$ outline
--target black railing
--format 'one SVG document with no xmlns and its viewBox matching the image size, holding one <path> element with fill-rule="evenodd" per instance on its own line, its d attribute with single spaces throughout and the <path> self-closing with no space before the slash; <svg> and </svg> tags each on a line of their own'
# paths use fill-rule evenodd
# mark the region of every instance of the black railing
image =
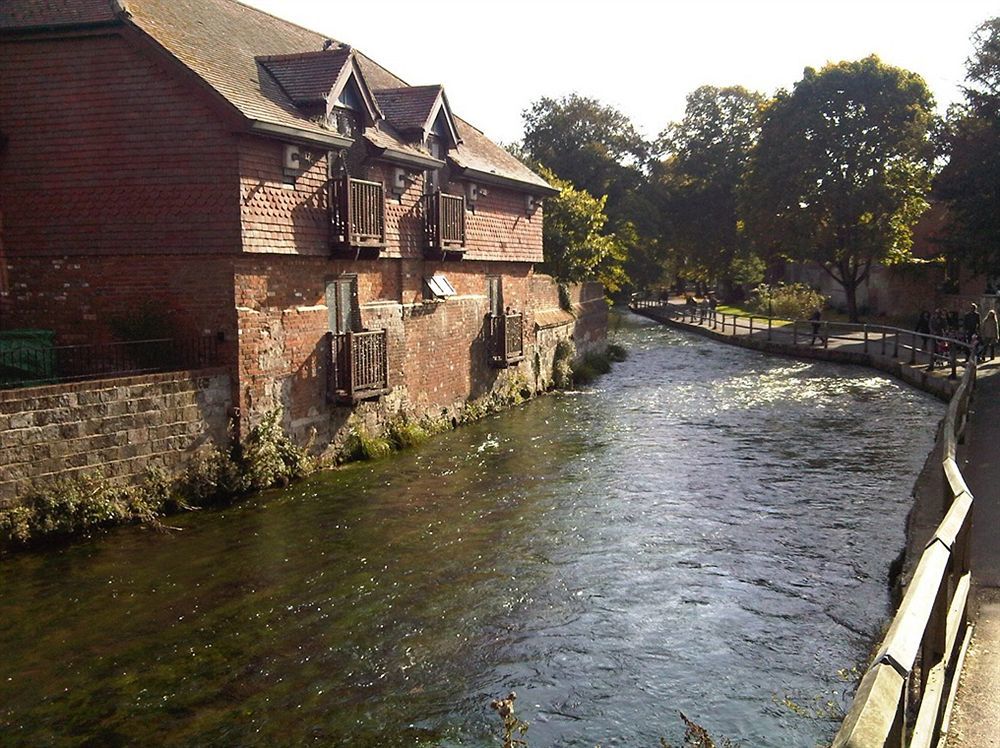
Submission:
<svg viewBox="0 0 1000 748">
<path fill-rule="evenodd" d="M 328 333 L 331 356 L 329 370 L 330 381 L 329 385 L 330 399 L 339 402 L 352 402 L 377 397 L 388 391 L 387 333 L 383 330 L 351 332 L 340 334 Z"/>
<path fill-rule="evenodd" d="M 424 195 L 422 199 L 425 239 L 427 249 L 433 252 L 464 251 L 466 239 L 465 197 L 436 192 L 431 194 Z"/>
<path fill-rule="evenodd" d="M 331 180 L 329 196 L 332 241 L 335 246 L 366 247 L 382 248 L 385 244 L 385 204 L 383 184 L 350 178 L 343 177 Z"/>
<path fill-rule="evenodd" d="M 81 345 L 0 347 L 0 388 L 8 388 L 139 375 L 143 374 L 205 368 L 219 364 L 216 338 L 205 336 L 194 339 L 180 340 L 170 338 Z"/>
<path fill-rule="evenodd" d="M 490 361 L 491 365 L 498 368 L 504 368 L 524 359 L 523 336 L 523 315 L 519 313 L 508 313 L 503 315 L 491 315 L 488 319 L 488 334 Z"/>
</svg>

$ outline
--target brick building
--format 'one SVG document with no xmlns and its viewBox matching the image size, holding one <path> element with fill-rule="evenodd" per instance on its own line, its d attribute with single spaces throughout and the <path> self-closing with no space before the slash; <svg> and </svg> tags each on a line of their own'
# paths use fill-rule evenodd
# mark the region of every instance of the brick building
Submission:
<svg viewBox="0 0 1000 748">
<path fill-rule="evenodd" d="M 230 374 L 241 425 L 280 405 L 290 431 L 302 440 L 314 432 L 327 444 L 359 407 L 370 415 L 445 413 L 516 379 L 537 391 L 551 378 L 551 349 L 558 338 L 575 336 L 578 347 L 601 342 L 607 317 L 599 287 L 576 289 L 573 315 L 561 310 L 556 286 L 533 268 L 542 258 L 542 200 L 555 192 L 543 180 L 453 112 L 442 86 L 410 86 L 352 47 L 229 0 L 4 0 L 0 16 L 0 329 L 50 327 L 64 344 L 112 340 L 125 328 L 161 337 L 211 339 Z"/>
</svg>

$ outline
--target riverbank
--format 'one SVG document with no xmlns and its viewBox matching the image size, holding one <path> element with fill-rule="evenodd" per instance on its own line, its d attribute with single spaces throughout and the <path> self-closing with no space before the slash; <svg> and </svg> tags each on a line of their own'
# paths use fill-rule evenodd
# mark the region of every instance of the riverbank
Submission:
<svg viewBox="0 0 1000 748">
<path fill-rule="evenodd" d="M 253 427 L 242 442 L 227 449 L 215 447 L 193 456 L 180 478 L 171 479 L 164 470 L 151 466 L 140 485 L 120 484 L 103 478 L 96 472 L 83 474 L 34 489 L 13 506 L 0 506 L 0 555 L 50 545 L 61 545 L 119 525 L 140 524 L 160 530 L 170 530 L 161 520 L 181 512 L 229 505 L 269 488 L 285 486 L 314 472 L 354 462 L 377 459 L 418 444 L 434 436 L 519 405 L 548 391 L 535 393 L 526 381 L 514 377 L 504 386 L 466 403 L 457 416 L 414 420 L 401 416 L 389 421 L 381 433 L 372 433 L 357 419 L 333 461 L 320 461 L 306 448 L 298 447 L 281 425 L 281 411 L 272 411 Z M 623 362 L 627 352 L 619 345 L 606 345 L 603 352 L 589 351 L 578 357 L 571 343 L 558 344 L 553 365 L 553 386 L 555 391 L 589 383 L 609 371 L 613 362 Z"/>
</svg>

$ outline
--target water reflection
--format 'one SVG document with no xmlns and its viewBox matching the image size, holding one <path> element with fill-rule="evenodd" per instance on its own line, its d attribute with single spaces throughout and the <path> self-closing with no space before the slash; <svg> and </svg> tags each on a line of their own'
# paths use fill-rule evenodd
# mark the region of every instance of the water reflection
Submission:
<svg viewBox="0 0 1000 748">
<path fill-rule="evenodd" d="M 909 492 L 943 408 L 935 401 L 865 371 L 771 359 L 632 320 L 619 333 L 633 354 L 591 390 L 542 399 L 518 411 L 468 427 L 398 457 L 325 475 L 224 511 L 178 518 L 183 531 L 165 535 L 130 529 L 56 554 L 12 559 L 0 566 L 0 729 L 13 744 L 177 744 L 498 745 L 489 699 L 516 688 L 532 746 L 657 745 L 659 735 L 680 741 L 678 710 L 751 746 L 811 746 L 833 734 L 835 724 L 799 717 L 774 701 L 788 693 L 804 703 L 844 689 L 835 672 L 862 658 L 887 609 L 886 568 L 900 546 Z"/>
</svg>

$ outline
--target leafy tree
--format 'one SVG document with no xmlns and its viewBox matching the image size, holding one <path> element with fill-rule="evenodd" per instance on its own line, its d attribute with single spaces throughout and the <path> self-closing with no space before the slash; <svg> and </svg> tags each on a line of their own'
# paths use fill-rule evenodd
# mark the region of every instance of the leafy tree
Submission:
<svg viewBox="0 0 1000 748">
<path fill-rule="evenodd" d="M 545 260 L 540 269 L 562 282 L 577 282 L 585 280 L 599 280 L 608 291 L 616 291 L 628 280 L 623 267 L 627 254 L 625 243 L 615 234 L 604 233 L 608 218 L 604 212 L 606 197 L 596 198 L 585 191 L 576 189 L 571 183 L 558 177 L 547 168 L 539 167 L 540 175 L 560 191 L 560 195 L 546 199 L 543 234 L 545 251 Z"/>
<path fill-rule="evenodd" d="M 764 101 L 763 96 L 739 86 L 719 87 L 705 85 L 688 95 L 684 119 L 668 127 L 660 136 L 659 145 L 665 157 L 654 173 L 665 190 L 665 201 L 672 219 L 669 229 L 671 243 L 688 275 L 706 280 L 719 279 L 731 286 L 744 282 L 754 283 L 762 279 L 762 263 L 754 258 L 743 236 L 737 212 L 737 192 L 747 167 L 751 150 L 759 133 L 759 113 Z"/>
<path fill-rule="evenodd" d="M 996 274 L 1000 271 L 1000 18 L 994 18 L 981 25 L 973 35 L 974 52 L 967 63 L 966 105 L 950 112 L 946 133 L 946 143 L 949 159 L 935 185 L 937 194 L 948 206 L 948 225 L 945 232 L 945 245 L 949 252 L 960 258 L 975 271 Z"/>
<path fill-rule="evenodd" d="M 561 178 L 596 197 L 607 196 L 607 212 L 614 230 L 627 221 L 635 223 L 642 218 L 643 206 L 635 206 L 635 194 L 645 181 L 643 169 L 649 154 L 649 146 L 635 129 L 628 117 L 612 107 L 606 106 L 594 99 L 572 94 L 559 99 L 544 97 L 533 103 L 523 114 L 525 132 L 521 149 L 533 160 L 544 165 Z"/>
<path fill-rule="evenodd" d="M 746 229 L 760 252 L 797 261 L 815 261 L 844 289 L 851 319 L 858 319 L 856 292 L 875 264 L 906 260 L 912 243 L 912 226 L 927 206 L 932 150 L 928 136 L 933 101 L 924 81 L 914 73 L 882 63 L 875 55 L 859 61 L 831 64 L 818 71 L 808 67 L 791 93 L 781 91 L 765 110 L 761 132 L 741 195 Z"/>
</svg>

